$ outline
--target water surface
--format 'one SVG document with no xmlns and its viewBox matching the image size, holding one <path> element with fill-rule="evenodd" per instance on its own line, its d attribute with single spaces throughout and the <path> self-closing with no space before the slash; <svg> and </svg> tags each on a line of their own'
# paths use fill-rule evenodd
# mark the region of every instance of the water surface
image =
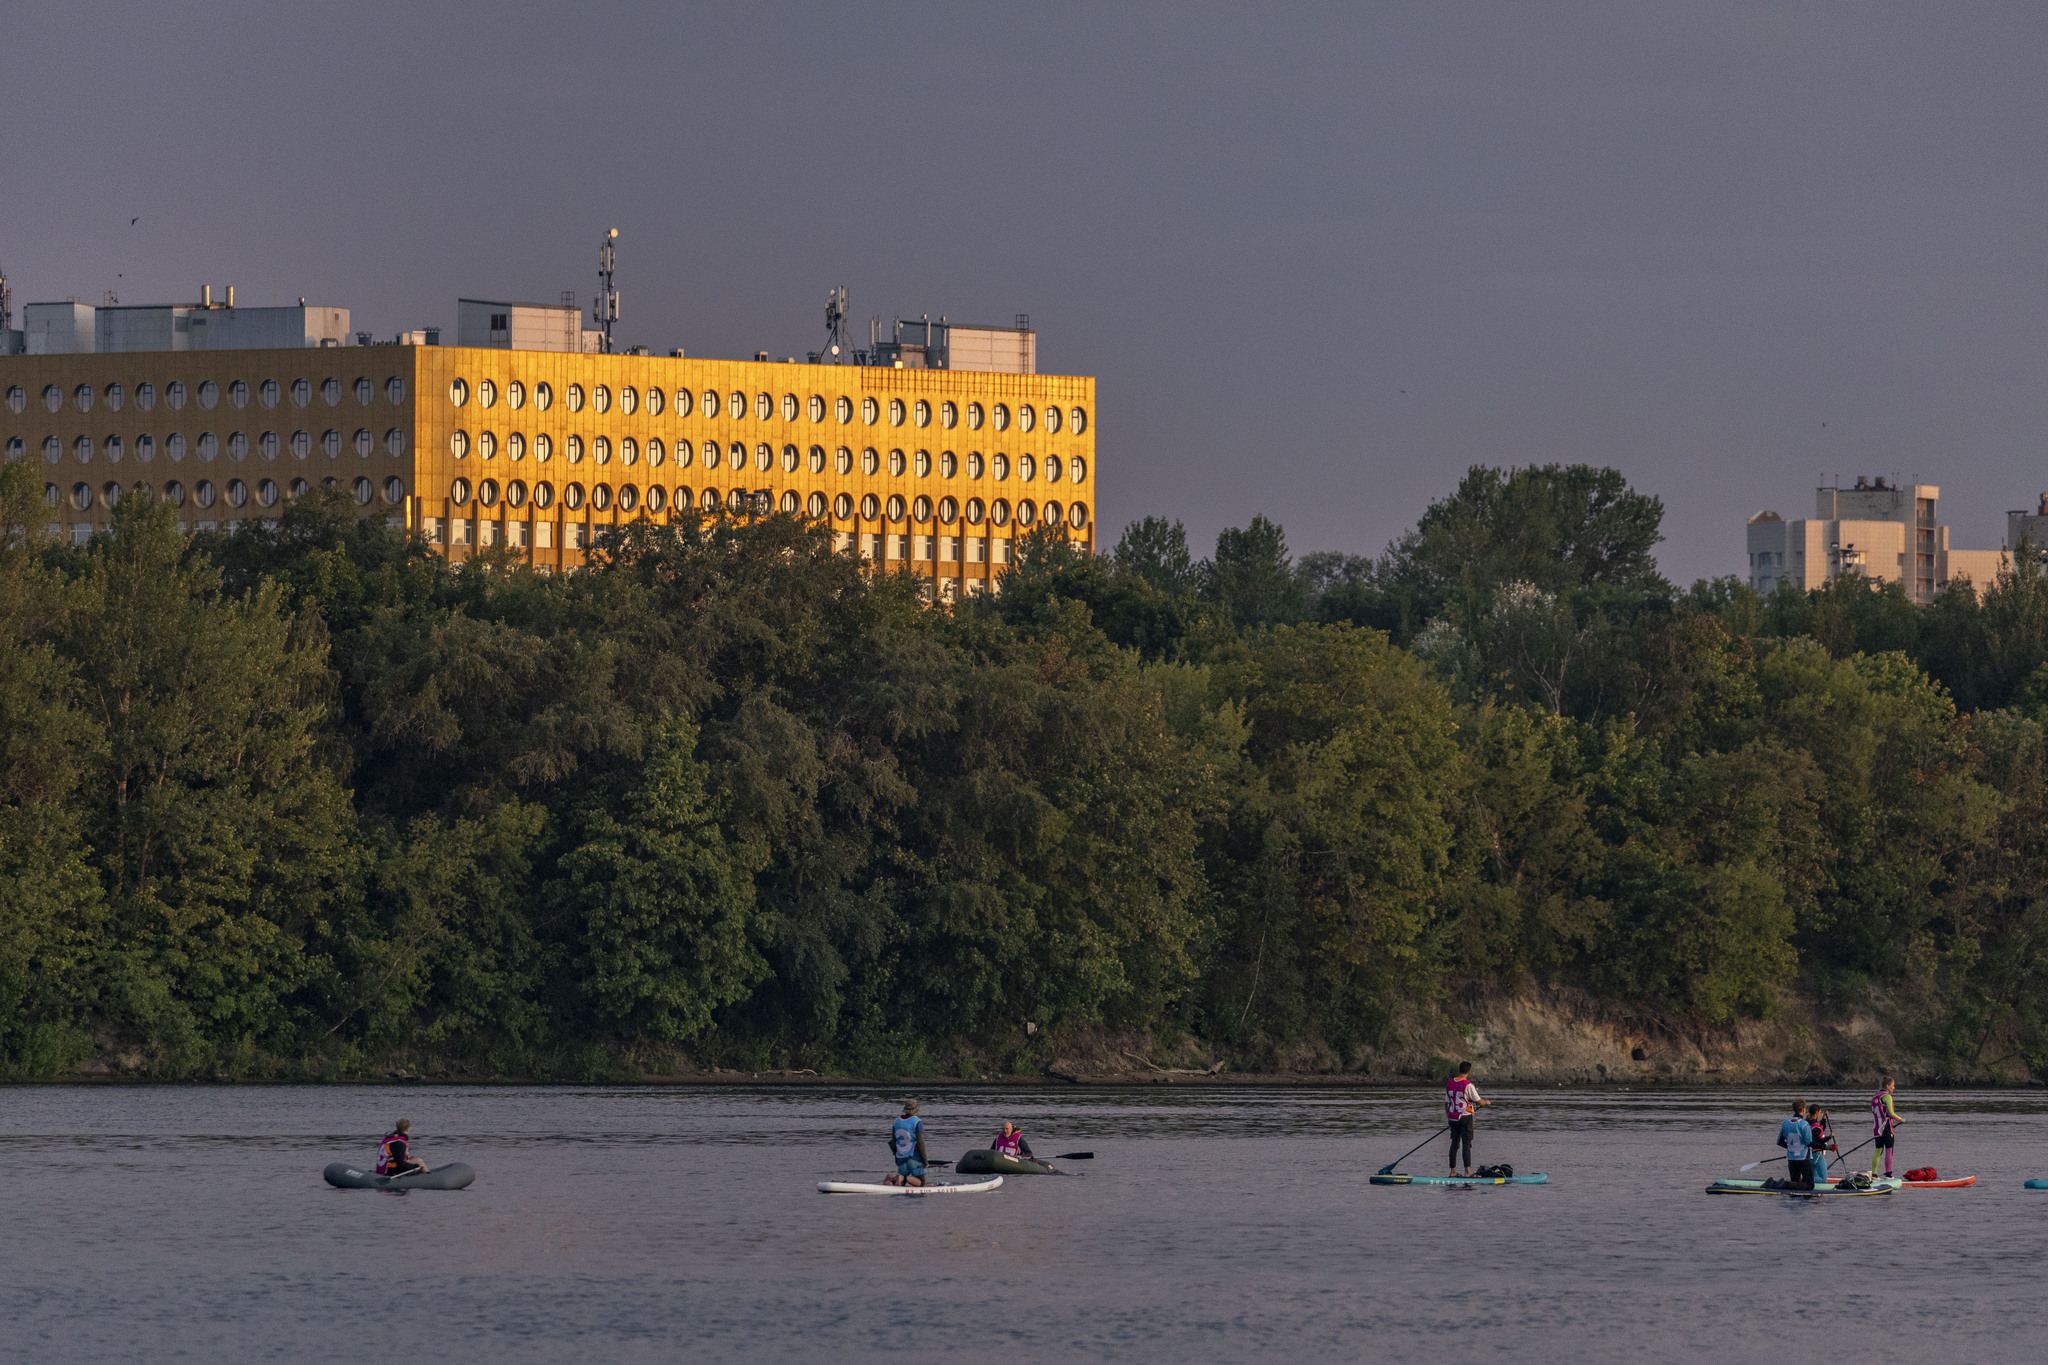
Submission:
<svg viewBox="0 0 2048 1365">
<path fill-rule="evenodd" d="M 11 1169 L 0 1263 L 0 1351 L 32 1360 L 380 1361 L 931 1360 L 1326 1360 L 1579 1362 L 1652 1358 L 1970 1362 L 2037 1359 L 2048 1350 L 2048 1304 L 2042 1293 L 2048 1198 L 2019 1184 L 2048 1172 L 2048 1097 L 2038 1092 L 1901 1092 L 1902 1162 L 1981 1177 L 1974 1188 L 1836 1201 L 1704 1197 L 1706 1183 L 1768 1154 L 1792 1092 L 1499 1091 L 1481 1118 L 1476 1159 L 1551 1174 L 1546 1188 L 1373 1188 L 1365 1177 L 1441 1123 L 1437 1091 L 1182 1087 L 919 1090 L 935 1157 L 982 1145 L 1001 1119 L 1019 1120 L 1039 1153 L 1093 1150 L 1067 1177 L 1013 1178 L 992 1195 L 920 1200 L 820 1196 L 817 1179 L 880 1177 L 899 1090 L 860 1087 L 410 1088 L 17 1088 L 0 1091 L 0 1142 Z M 319 1173 L 328 1160 L 369 1161 L 391 1119 L 412 1117 L 420 1156 L 477 1168 L 469 1191 L 399 1195 L 327 1189 Z M 1864 1093 L 1825 1093 L 1848 1144 L 1868 1132 Z M 1442 1166 L 1440 1139 L 1402 1166 L 1426 1174 Z"/>
</svg>

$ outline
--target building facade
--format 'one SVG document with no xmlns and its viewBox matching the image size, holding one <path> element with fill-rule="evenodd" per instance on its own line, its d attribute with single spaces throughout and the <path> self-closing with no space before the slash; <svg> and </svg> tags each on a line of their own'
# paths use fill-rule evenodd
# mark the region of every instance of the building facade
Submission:
<svg viewBox="0 0 2048 1365">
<path fill-rule="evenodd" d="M 1874 581 L 1901 584 L 1915 603 L 1929 604 L 1953 581 L 1968 579 L 1982 588 L 1989 585 L 2005 560 L 2005 552 L 1951 549 L 1948 528 L 1938 520 L 1939 486 L 1925 484 L 1898 485 L 1860 475 L 1852 488 L 1818 487 L 1814 518 L 1788 520 L 1773 510 L 1760 511 L 1748 520 L 1747 535 L 1751 587 L 1766 594 L 1785 581 L 1810 591 L 1842 573 L 1853 573 Z"/>
<path fill-rule="evenodd" d="M 685 509 L 727 516 L 793 511 L 830 525 L 839 546 L 884 570 L 918 574 L 943 601 L 994 588 L 1020 534 L 1048 525 L 1093 549 L 1096 476 L 1095 380 L 1083 377 L 389 344 L 355 346 L 311 345 L 277 349 L 17 355 L 0 359 L 0 443 L 8 460 L 32 459 L 44 467 L 50 526 L 78 541 L 104 526 L 114 503 L 139 492 L 169 500 L 190 529 L 230 528 L 246 519 L 277 516 L 282 503 L 320 485 L 345 489 L 364 512 L 401 520 L 457 561 L 500 545 L 548 572 L 577 569 L 601 529 L 637 519 L 670 520 Z"/>
</svg>

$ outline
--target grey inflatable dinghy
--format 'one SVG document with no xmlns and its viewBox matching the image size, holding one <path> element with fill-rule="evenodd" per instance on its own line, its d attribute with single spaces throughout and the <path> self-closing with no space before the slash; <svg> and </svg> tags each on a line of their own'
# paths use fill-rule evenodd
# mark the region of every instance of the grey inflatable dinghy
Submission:
<svg viewBox="0 0 2048 1365">
<path fill-rule="evenodd" d="M 427 1172 L 396 1177 L 379 1176 L 368 1170 L 339 1162 L 328 1164 L 323 1173 L 326 1183 L 337 1188 L 354 1189 L 425 1190 L 460 1190 L 473 1183 L 476 1175 L 470 1166 L 458 1162 L 436 1167 Z"/>
</svg>

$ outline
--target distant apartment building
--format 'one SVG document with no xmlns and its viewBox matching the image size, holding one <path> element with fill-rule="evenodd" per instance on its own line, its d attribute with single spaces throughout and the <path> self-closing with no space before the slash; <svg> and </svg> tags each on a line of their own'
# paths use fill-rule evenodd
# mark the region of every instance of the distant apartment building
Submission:
<svg viewBox="0 0 2048 1365">
<path fill-rule="evenodd" d="M 1926 484 L 1902 485 L 1858 475 L 1852 488 L 1824 487 L 1817 489 L 1815 517 L 1790 521 L 1771 509 L 1758 512 L 1748 520 L 1747 534 L 1751 587 L 1766 594 L 1787 580 L 1804 589 L 1815 589 L 1839 574 L 1852 573 L 1876 582 L 1899 583 L 1915 603 L 1929 604 L 1953 581 L 1968 579 L 1980 588 L 1988 586 L 2007 559 L 2004 550 L 1964 550 L 1949 547 L 1949 530 L 1938 518 L 1939 487 Z"/>
</svg>

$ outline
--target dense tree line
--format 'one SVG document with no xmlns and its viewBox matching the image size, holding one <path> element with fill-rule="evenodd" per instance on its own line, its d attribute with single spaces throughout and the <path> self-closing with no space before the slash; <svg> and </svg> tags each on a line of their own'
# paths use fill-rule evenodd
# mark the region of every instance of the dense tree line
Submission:
<svg viewBox="0 0 2048 1365">
<path fill-rule="evenodd" d="M 491 552 L 456 569 L 401 533 L 315 498 L 230 537 L 181 535 L 170 509 L 130 498 L 88 547 L 38 542 L 39 495 L 21 464 L 1 472 L 0 739 L 0 1073 L 38 1077 L 110 1054 L 157 1075 L 350 1075 L 399 1063 L 513 1075 L 627 1075 L 674 1059 L 891 1073 L 961 1066 L 1035 1071 L 1080 1029 L 1187 1034 L 1249 1066 L 1316 1053 L 1352 1066 L 1389 1042 L 1405 1014 L 1469 983 L 1564 982 L 1641 1008 L 1717 1022 L 1770 1011 L 1786 989 L 1877 1008 L 1959 1078 L 2020 1061 L 2048 1073 L 2048 584 L 2030 553 L 1982 593 L 1960 584 L 1927 609 L 1855 579 L 1760 597 L 1732 578 L 1675 589 L 1655 568 L 1662 507 L 1607 469 L 1475 469 L 1380 558 L 1290 553 L 1281 529 L 1258 516 L 1196 560 L 1179 525 L 1146 518 L 1099 558 L 1044 536 L 1027 542 L 1001 595 L 934 610 L 903 576 L 868 576 L 819 529 L 785 517 L 634 526 L 601 542 L 591 571 L 551 579 Z"/>
</svg>

